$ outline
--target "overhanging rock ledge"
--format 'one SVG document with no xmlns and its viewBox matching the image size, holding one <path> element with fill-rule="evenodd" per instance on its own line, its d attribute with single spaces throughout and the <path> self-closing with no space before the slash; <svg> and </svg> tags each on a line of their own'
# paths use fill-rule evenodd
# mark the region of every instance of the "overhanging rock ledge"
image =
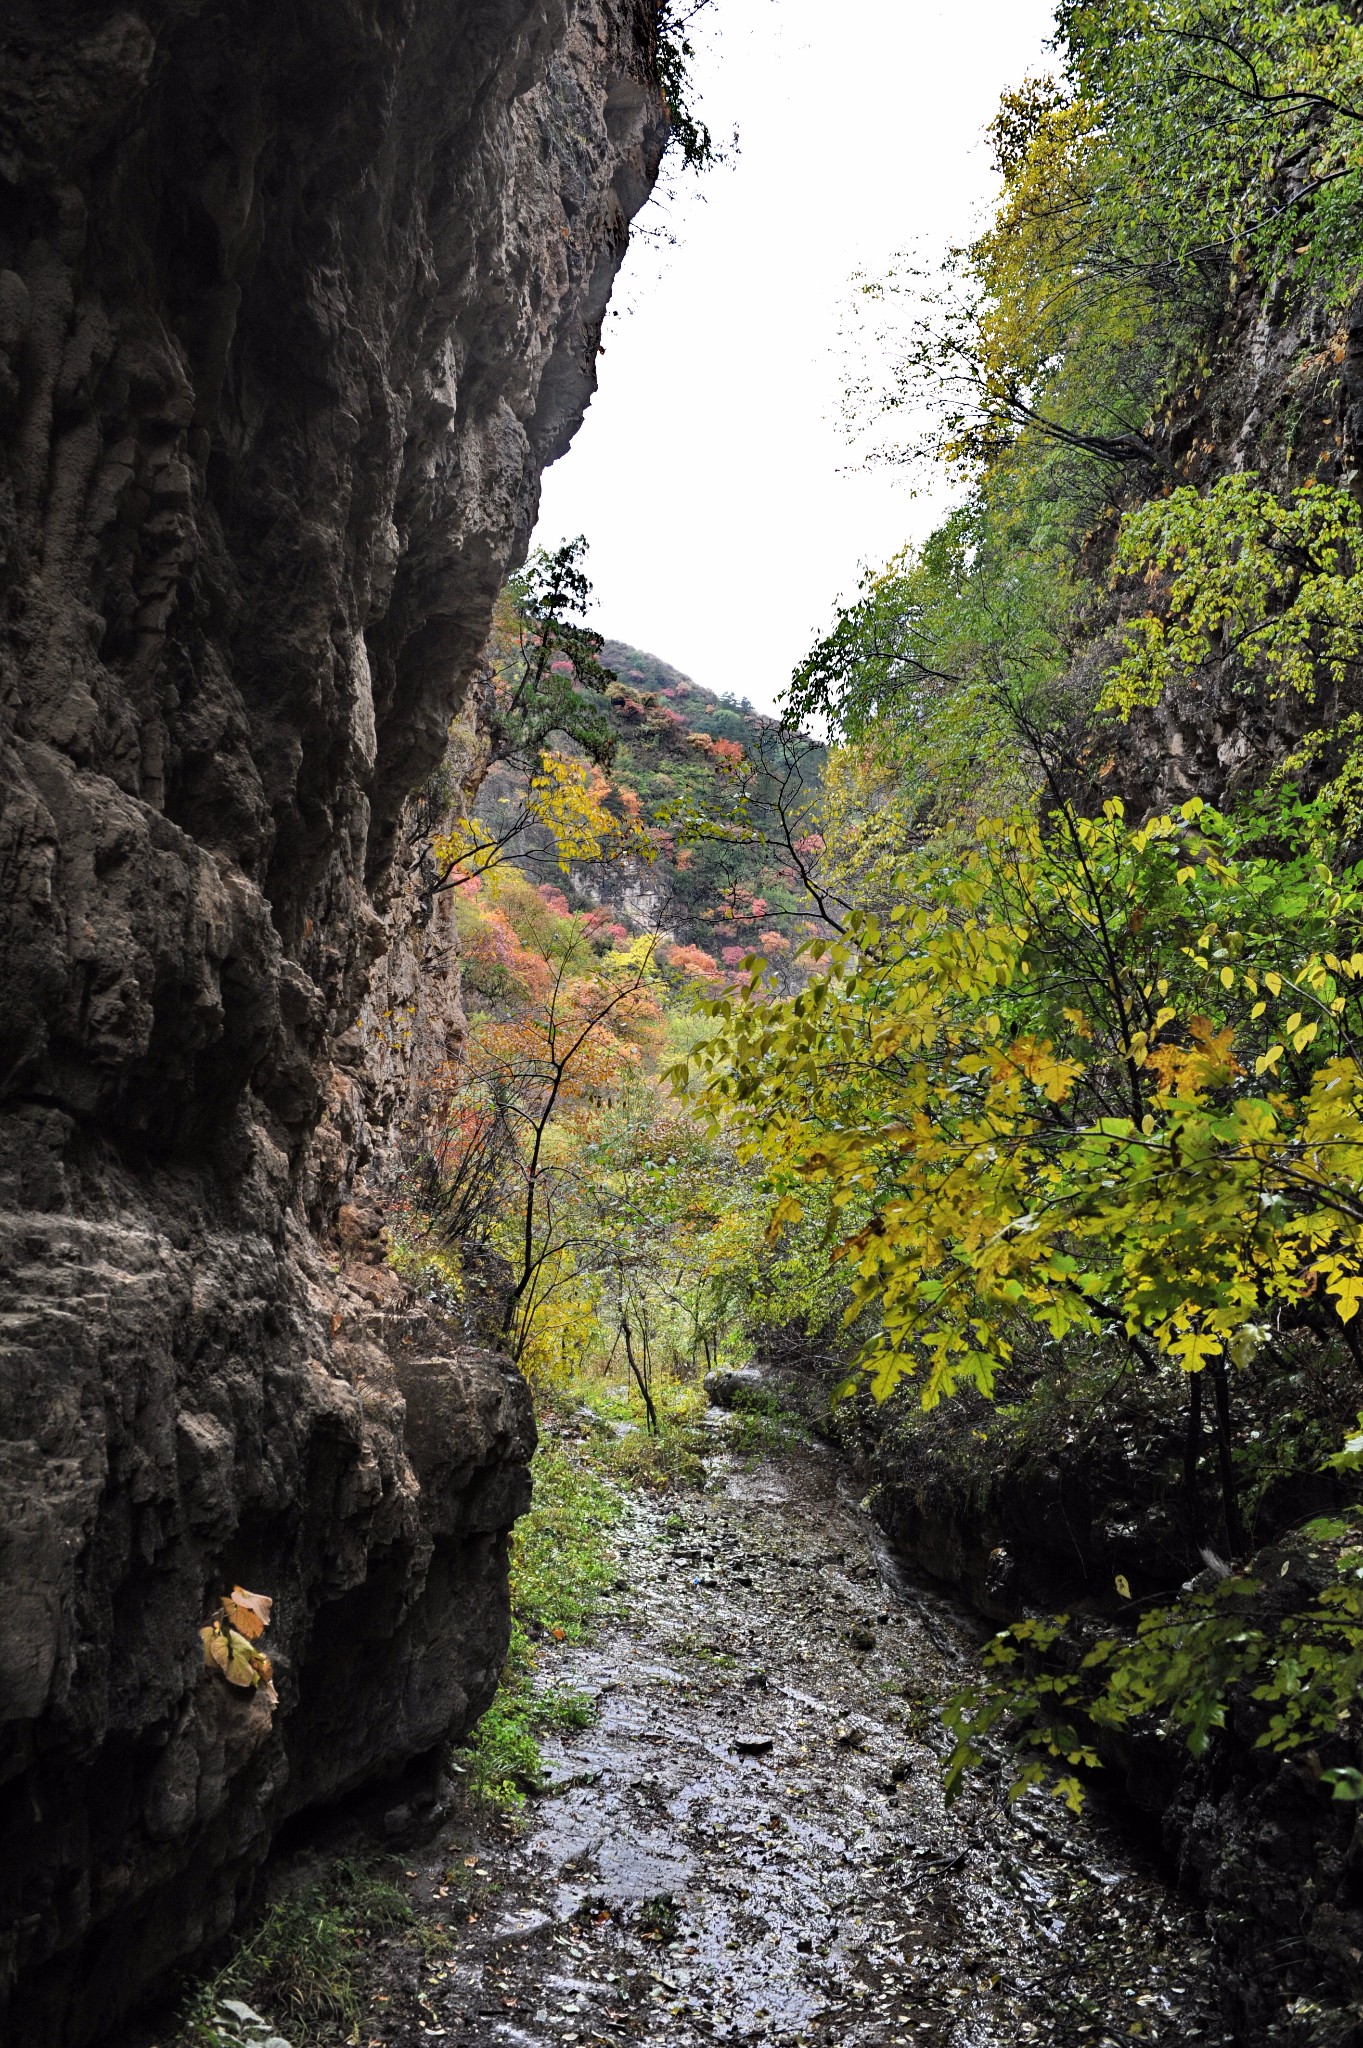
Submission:
<svg viewBox="0 0 1363 2048">
<path fill-rule="evenodd" d="M 4 899 L 0 962 L 0 2031 L 10 2048 L 75 2048 L 227 1926 L 281 1821 L 433 1751 L 488 1701 L 506 1645 L 505 1530 L 525 1501 L 533 1427 L 524 1387 L 503 1360 L 427 1315 L 383 1264 L 356 1179 L 376 1138 L 350 1030 L 391 932 L 404 800 L 441 754 L 505 572 L 527 543 L 542 466 L 565 448 L 593 389 L 600 323 L 631 218 L 651 188 L 666 132 L 648 7 L 633 0 L 97 0 L 11 0 L 0 24 L 0 859 Z M 273 1596 L 278 1709 L 203 1674 L 198 1624 L 233 1580 Z"/>
</svg>

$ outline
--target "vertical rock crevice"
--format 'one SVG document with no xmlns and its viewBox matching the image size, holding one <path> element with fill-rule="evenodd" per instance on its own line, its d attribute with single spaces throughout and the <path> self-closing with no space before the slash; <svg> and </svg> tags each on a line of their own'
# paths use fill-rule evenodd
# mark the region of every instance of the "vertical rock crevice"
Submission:
<svg viewBox="0 0 1363 2048">
<path fill-rule="evenodd" d="M 507 567 L 527 544 L 542 466 L 565 448 L 593 389 L 600 322 L 633 214 L 650 189 L 666 133 L 646 6 L 622 0 L 283 0 L 264 14 L 219 0 L 16 0 L 0 26 L 0 852 L 5 884 L 0 963 L 0 2031 L 17 2047 L 88 2041 L 165 1970 L 226 1929 L 281 1819 L 433 1751 L 487 1702 L 505 1648 L 505 1531 L 525 1499 L 533 1427 L 523 1387 L 499 1356 L 460 1339 L 403 1292 L 351 1201 L 376 1097 L 354 1019 L 403 909 L 398 827 L 406 797 L 442 754 Z M 273 1596 L 278 1709 L 203 1674 L 197 1625 L 233 1578 Z"/>
</svg>

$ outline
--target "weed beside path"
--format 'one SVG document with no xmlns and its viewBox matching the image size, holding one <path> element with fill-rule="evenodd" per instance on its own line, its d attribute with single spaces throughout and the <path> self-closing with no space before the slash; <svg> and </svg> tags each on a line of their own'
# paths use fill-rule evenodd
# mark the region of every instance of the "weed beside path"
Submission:
<svg viewBox="0 0 1363 2048">
<path fill-rule="evenodd" d="M 1078 1824 L 1037 1798 L 1003 1812 L 979 1798 L 943 1812 L 933 1706 L 958 1681 L 967 1649 L 945 1604 L 901 1586 L 869 1520 L 844 1494 L 836 1460 L 806 1449 L 747 1460 L 720 1453 L 714 1490 L 634 1499 L 616 1536 L 631 1609 L 588 1642 L 545 1659 L 545 1677 L 589 1695 L 597 1711 L 591 1727 L 544 1743 L 551 1780 L 520 1838 L 475 1837 L 479 1863 L 499 1889 L 428 1978 L 428 1994 L 451 2038 L 484 2045 L 815 2042 L 833 2047 L 1012 2048 L 1012 2043 L 1220 2042 L 1196 1917 L 1091 1814 Z"/>
<path fill-rule="evenodd" d="M 536 1754 L 512 1756 L 494 1722 L 465 1760 L 486 1795 L 399 1868 L 413 1922 L 360 1944 L 361 2016 L 290 2034 L 295 2048 L 325 2041 L 400 2048 L 438 2040 L 490 2048 L 601 2048 L 606 2044 L 817 2043 L 822 2048 L 1012 2048 L 1019 2042 L 1102 2048 L 1129 2043 L 1221 2043 L 1196 1915 L 1090 1811 L 1077 1823 L 1036 1795 L 1009 1811 L 977 1794 L 943 1810 L 934 1705 L 958 1682 L 969 1648 L 948 1605 L 901 1583 L 868 1516 L 848 1497 L 838 1461 L 810 1447 L 733 1446 L 730 1423 L 690 1418 L 691 1456 L 709 1450 L 705 1488 L 667 1483 L 668 1451 L 659 1446 L 653 1486 L 610 1491 L 611 1420 L 572 1410 L 550 1420 L 537 1524 L 524 1533 L 517 1562 L 519 1621 L 532 1657 L 503 1699 L 504 1715 L 526 1714 Z M 588 1553 L 597 1619 L 553 1605 Z"/>
</svg>

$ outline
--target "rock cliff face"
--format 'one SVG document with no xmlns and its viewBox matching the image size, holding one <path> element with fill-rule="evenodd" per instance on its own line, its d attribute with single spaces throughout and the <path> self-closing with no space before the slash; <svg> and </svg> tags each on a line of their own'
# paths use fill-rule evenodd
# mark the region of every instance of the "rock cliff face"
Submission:
<svg viewBox="0 0 1363 2048">
<path fill-rule="evenodd" d="M 367 1086 L 354 1020 L 387 937 L 403 802 L 441 754 L 504 572 L 529 534 L 540 468 L 564 448 L 592 391 L 599 322 L 632 216 L 650 187 L 666 131 L 642 0 L 281 0 L 267 11 L 216 0 L 11 0 L 0 22 L 0 661 L 4 897 L 0 1079 L 4 1348 L 0 1361 L 0 2032 L 13 2048 L 87 2041 L 162 1971 L 226 1927 L 282 1818 L 432 1752 L 488 1700 L 505 1644 L 505 1530 L 525 1500 L 532 1424 L 523 1388 L 497 1355 L 461 1341 L 410 1299 L 389 1270 L 357 1174 L 395 1090 Z M 203 1674 L 197 1625 L 233 1579 L 273 1597 L 278 1709 Z"/>
<path fill-rule="evenodd" d="M 1309 294 L 1292 301 L 1278 288 L 1262 298 L 1247 286 L 1229 308 L 1204 370 L 1180 389 L 1152 423 L 1152 438 L 1166 467 L 1161 481 L 1205 487 L 1220 477 L 1249 470 L 1282 495 L 1312 480 L 1363 495 L 1363 294 L 1340 315 Z M 1261 786 L 1312 730 L 1328 732 L 1363 706 L 1363 690 L 1356 675 L 1342 685 L 1322 676 L 1314 701 L 1248 684 L 1229 659 L 1213 664 L 1194 682 L 1168 688 L 1156 707 L 1140 710 L 1109 735 L 1111 762 L 1101 793 L 1119 790 L 1138 814 L 1179 804 L 1193 794 L 1223 804 Z M 1144 605 L 1134 591 L 1122 610 Z"/>
</svg>

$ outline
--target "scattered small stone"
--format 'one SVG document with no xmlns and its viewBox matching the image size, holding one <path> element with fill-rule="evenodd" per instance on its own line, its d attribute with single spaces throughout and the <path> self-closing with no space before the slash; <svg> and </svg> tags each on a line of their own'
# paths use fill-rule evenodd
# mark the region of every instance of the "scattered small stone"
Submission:
<svg viewBox="0 0 1363 2048">
<path fill-rule="evenodd" d="M 551 1768 L 543 1771 L 534 1791 L 538 1796 L 553 1797 L 574 1789 L 591 1786 L 599 1782 L 602 1774 L 599 1767 L 588 1766 L 559 1770 Z"/>
<path fill-rule="evenodd" d="M 736 1753 L 742 1756 L 759 1756 L 768 1754 L 774 1748 L 774 1739 L 770 1736 L 757 1733 L 736 1736 L 733 1741 L 733 1747 Z"/>
<path fill-rule="evenodd" d="M 219 2012 L 228 2016 L 226 2024 L 220 2018 L 215 2031 L 226 2048 L 290 2048 L 290 2044 L 273 2030 L 272 2024 L 241 2000 L 222 1999 Z"/>
</svg>

